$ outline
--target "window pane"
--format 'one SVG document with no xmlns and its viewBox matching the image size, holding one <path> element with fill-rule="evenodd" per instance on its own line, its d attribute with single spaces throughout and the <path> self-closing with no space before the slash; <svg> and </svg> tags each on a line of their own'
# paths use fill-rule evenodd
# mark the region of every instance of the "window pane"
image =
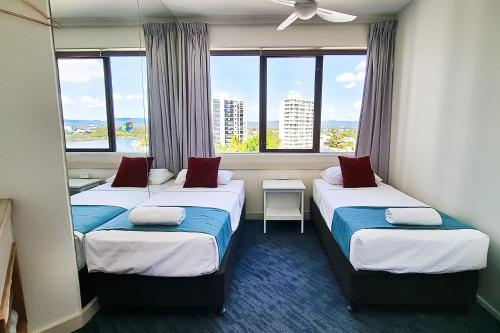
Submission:
<svg viewBox="0 0 500 333">
<path fill-rule="evenodd" d="M 313 149 L 314 104 L 315 68 L 315 57 L 306 58 L 268 58 L 267 63 L 267 149 Z"/>
<path fill-rule="evenodd" d="M 211 56 L 211 78 L 212 100 L 212 123 L 215 148 L 216 152 L 235 152 L 242 153 L 259 151 L 259 56 Z"/>
<path fill-rule="evenodd" d="M 109 149 L 109 144 L 107 126 L 107 119 L 104 78 L 103 63 L 102 59 L 59 59 L 58 62 L 60 82 L 66 144 L 66 148 L 81 149 Z"/>
<path fill-rule="evenodd" d="M 320 152 L 353 152 L 355 149 L 362 97 L 366 62 L 366 55 L 330 55 L 324 57 L 323 74 L 322 117 L 321 121 Z"/>
<path fill-rule="evenodd" d="M 119 152 L 146 152 L 148 148 L 147 136 L 146 132 L 147 124 L 147 105 L 146 94 L 147 77 L 145 56 L 117 56 L 111 58 L 111 70 L 115 124 L 116 142 L 116 150 Z"/>
</svg>

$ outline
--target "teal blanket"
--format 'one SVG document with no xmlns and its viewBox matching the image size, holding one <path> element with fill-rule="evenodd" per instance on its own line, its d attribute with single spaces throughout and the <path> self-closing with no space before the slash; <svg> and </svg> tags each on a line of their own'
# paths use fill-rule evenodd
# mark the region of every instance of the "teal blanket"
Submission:
<svg viewBox="0 0 500 333">
<path fill-rule="evenodd" d="M 97 227 L 107 222 L 122 213 L 126 211 L 126 209 L 121 207 L 114 206 L 98 205 L 72 205 L 71 207 L 73 223 L 73 229 L 84 234 L 85 234 L 91 231 Z"/>
<path fill-rule="evenodd" d="M 457 220 L 439 211 L 443 221 L 442 225 L 436 226 L 404 225 L 395 225 L 387 222 L 385 218 L 385 212 L 388 207 L 342 207 L 335 209 L 332 224 L 332 233 L 335 239 L 341 248 L 345 256 L 349 259 L 351 238 L 356 231 L 363 229 L 427 229 L 432 230 L 469 229 L 473 229 L 472 227 Z"/>
<path fill-rule="evenodd" d="M 219 254 L 219 261 L 222 260 L 231 238 L 232 232 L 230 217 L 228 212 L 220 209 L 200 207 L 185 207 L 186 211 L 184 221 L 179 225 L 161 225 L 157 224 L 145 225 L 135 225 L 130 222 L 128 217 L 130 210 L 119 215 L 108 222 L 96 228 L 94 231 L 105 230 L 143 231 L 168 232 L 186 232 L 203 233 L 211 235 L 215 237 Z"/>
</svg>

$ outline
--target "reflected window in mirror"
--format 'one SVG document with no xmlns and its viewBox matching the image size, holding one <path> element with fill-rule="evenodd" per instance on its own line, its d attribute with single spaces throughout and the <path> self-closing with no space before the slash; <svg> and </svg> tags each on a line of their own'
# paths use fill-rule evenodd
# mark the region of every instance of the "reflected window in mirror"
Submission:
<svg viewBox="0 0 500 333">
<path fill-rule="evenodd" d="M 58 52 L 58 58 L 61 98 L 67 151 L 90 151 L 147 152 L 148 148 L 147 123 L 147 77 L 145 56 L 143 52 L 116 52 L 104 54 L 93 52 Z"/>
</svg>

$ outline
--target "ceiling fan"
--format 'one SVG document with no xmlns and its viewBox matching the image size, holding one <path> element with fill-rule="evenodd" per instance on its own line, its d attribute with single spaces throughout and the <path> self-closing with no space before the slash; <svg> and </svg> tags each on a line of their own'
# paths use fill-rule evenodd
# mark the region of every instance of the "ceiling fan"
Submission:
<svg viewBox="0 0 500 333">
<path fill-rule="evenodd" d="M 280 4 L 292 7 L 294 8 L 294 12 L 284 21 L 278 26 L 277 30 L 283 30 L 291 24 L 298 18 L 303 20 L 307 20 L 311 18 L 316 14 L 323 19 L 330 22 L 335 22 L 339 23 L 344 22 L 348 22 L 353 20 L 357 17 L 355 16 L 338 12 L 318 7 L 319 0 L 269 0 L 269 1 Z"/>
</svg>

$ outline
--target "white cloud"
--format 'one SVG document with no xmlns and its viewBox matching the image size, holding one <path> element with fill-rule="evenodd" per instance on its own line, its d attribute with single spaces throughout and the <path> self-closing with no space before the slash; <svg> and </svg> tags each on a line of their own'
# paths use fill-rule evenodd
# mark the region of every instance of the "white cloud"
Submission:
<svg viewBox="0 0 500 333">
<path fill-rule="evenodd" d="M 366 60 L 362 60 L 355 68 L 354 70 L 357 72 L 364 72 L 366 68 Z"/>
<path fill-rule="evenodd" d="M 61 95 L 61 100 L 62 104 L 67 106 L 70 105 L 76 105 L 76 102 L 71 98 L 65 95 Z"/>
<path fill-rule="evenodd" d="M 89 96 L 83 96 L 81 99 L 81 103 L 85 105 L 90 108 L 100 108 L 105 106 L 105 103 L 102 101 L 96 98 L 95 99 Z"/>
<path fill-rule="evenodd" d="M 364 72 L 353 73 L 351 72 L 347 72 L 342 74 L 341 74 L 336 77 L 336 81 L 339 82 L 352 82 L 363 81 L 365 76 Z"/>
<path fill-rule="evenodd" d="M 103 70 L 102 63 L 96 59 L 59 59 L 58 63 L 60 79 L 63 82 L 87 82 L 93 79 L 99 78 L 103 78 Z"/>
<path fill-rule="evenodd" d="M 142 99 L 142 95 L 140 94 L 128 94 L 126 97 L 127 100 L 137 100 Z"/>
<path fill-rule="evenodd" d="M 344 87 L 348 89 L 354 88 L 357 84 L 357 82 L 361 82 L 364 81 L 365 76 L 366 60 L 363 60 L 355 67 L 353 72 L 346 72 L 337 76 L 336 79 L 337 82 L 345 82 L 346 84 Z"/>
<path fill-rule="evenodd" d="M 361 100 L 357 100 L 359 101 L 354 102 L 352 106 L 351 107 L 350 112 L 357 113 L 359 113 L 361 109 L 362 102 Z"/>
<path fill-rule="evenodd" d="M 123 95 L 122 95 L 119 93 L 113 93 L 113 99 L 115 100 L 119 100 L 123 99 Z"/>
<path fill-rule="evenodd" d="M 294 80 L 295 85 L 300 86 L 302 83 L 300 80 Z"/>
</svg>

